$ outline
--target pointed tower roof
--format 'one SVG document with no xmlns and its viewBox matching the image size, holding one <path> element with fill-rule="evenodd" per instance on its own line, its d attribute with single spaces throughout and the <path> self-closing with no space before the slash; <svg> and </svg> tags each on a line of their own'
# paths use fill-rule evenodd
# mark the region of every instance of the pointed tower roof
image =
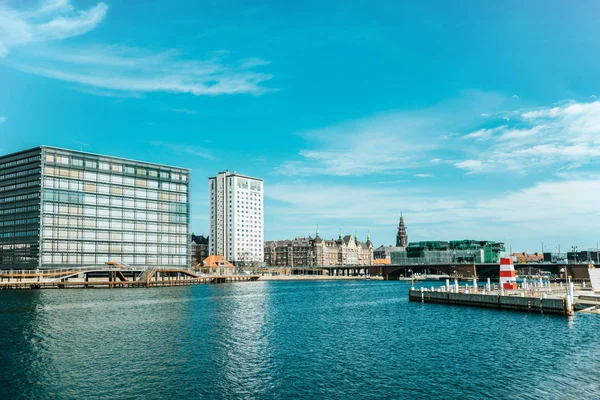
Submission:
<svg viewBox="0 0 600 400">
<path fill-rule="evenodd" d="M 402 211 L 400 217 L 399 221 L 397 237 L 396 244 L 397 247 L 408 247 L 408 238 L 406 228 L 404 221 Z"/>
</svg>

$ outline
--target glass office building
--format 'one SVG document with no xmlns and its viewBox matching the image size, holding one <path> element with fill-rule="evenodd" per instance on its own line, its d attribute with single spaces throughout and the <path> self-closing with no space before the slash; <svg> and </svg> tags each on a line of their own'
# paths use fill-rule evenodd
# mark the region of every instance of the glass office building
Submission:
<svg viewBox="0 0 600 400">
<path fill-rule="evenodd" d="M 100 265 L 110 261 L 136 266 L 156 266 L 189 267 L 189 170 L 173 167 L 44 146 L 37 148 L 0 157 L 0 268 L 49 268 Z"/>
</svg>

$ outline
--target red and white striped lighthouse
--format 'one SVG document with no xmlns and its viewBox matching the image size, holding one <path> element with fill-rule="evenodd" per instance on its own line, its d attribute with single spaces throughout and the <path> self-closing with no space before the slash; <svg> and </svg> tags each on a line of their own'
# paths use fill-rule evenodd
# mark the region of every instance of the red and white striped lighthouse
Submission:
<svg viewBox="0 0 600 400">
<path fill-rule="evenodd" d="M 500 258 L 500 278 L 499 282 L 501 286 L 505 289 L 510 290 L 516 290 L 517 286 L 514 266 L 511 258 Z"/>
</svg>

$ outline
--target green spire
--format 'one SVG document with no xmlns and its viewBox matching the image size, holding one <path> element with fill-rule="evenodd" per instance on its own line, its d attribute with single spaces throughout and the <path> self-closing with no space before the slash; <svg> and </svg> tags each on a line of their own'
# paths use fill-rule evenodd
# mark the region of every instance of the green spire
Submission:
<svg viewBox="0 0 600 400">
<path fill-rule="evenodd" d="M 339 236 L 340 241 L 342 238 L 342 230 L 340 227 Z"/>
<path fill-rule="evenodd" d="M 357 243 L 358 241 L 358 236 L 356 231 L 355 229 L 355 233 L 354 238 Z"/>
<path fill-rule="evenodd" d="M 319 236 L 319 224 L 317 224 L 316 235 L 317 239 Z"/>
<path fill-rule="evenodd" d="M 370 242 L 371 241 L 370 232 L 371 231 L 368 231 L 367 238 L 367 242 Z"/>
</svg>

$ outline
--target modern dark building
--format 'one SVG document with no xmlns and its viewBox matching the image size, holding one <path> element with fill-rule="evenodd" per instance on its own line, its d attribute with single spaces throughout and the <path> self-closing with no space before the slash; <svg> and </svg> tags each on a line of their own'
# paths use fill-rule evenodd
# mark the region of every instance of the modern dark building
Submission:
<svg viewBox="0 0 600 400">
<path fill-rule="evenodd" d="M 209 255 L 209 238 L 202 235 L 198 236 L 192 233 L 190 246 L 191 266 L 196 266 L 204 261 Z"/>
<path fill-rule="evenodd" d="M 111 261 L 134 266 L 149 266 L 155 265 L 189 267 L 189 202 L 188 191 L 190 171 L 186 169 L 107 156 L 43 146 L 0 157 L 0 269 L 41 269 L 98 265 Z"/>
<path fill-rule="evenodd" d="M 598 263 L 599 255 L 599 251 L 595 249 L 587 250 L 571 252 L 567 252 L 567 259 L 569 263 L 587 263 L 591 262 Z"/>
<path fill-rule="evenodd" d="M 471 240 L 458 240 L 454 241 L 429 241 L 411 242 L 407 248 L 403 251 L 391 253 L 391 262 L 396 265 L 415 264 L 435 264 L 458 263 L 495 263 L 499 262 L 500 256 L 505 250 L 504 244 L 500 242 Z"/>
</svg>

